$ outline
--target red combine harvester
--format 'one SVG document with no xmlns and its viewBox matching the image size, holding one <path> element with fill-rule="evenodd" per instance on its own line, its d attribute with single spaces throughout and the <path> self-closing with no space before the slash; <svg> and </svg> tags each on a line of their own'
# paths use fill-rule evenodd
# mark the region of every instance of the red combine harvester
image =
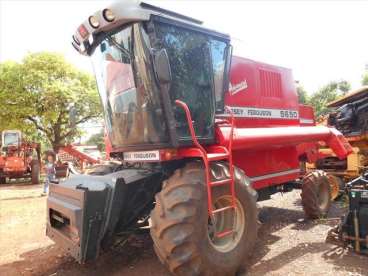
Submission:
<svg viewBox="0 0 368 276">
<path fill-rule="evenodd" d="M 28 142 L 23 140 L 21 132 L 17 130 L 6 130 L 1 133 L 1 144 L 0 167 L 0 184 L 6 183 L 6 178 L 31 178 L 32 184 L 38 184 L 40 175 L 40 144 L 36 143 Z"/>
<path fill-rule="evenodd" d="M 314 218 L 327 214 L 330 202 L 330 186 L 324 173 L 319 170 L 303 176 L 303 164 L 317 158 L 318 142 L 323 141 L 342 159 L 351 152 L 351 147 L 337 129 L 314 126 L 313 109 L 299 105 L 291 70 L 233 56 L 229 36 L 203 27 L 200 21 L 144 3 L 124 1 L 97 12 L 80 25 L 73 39 L 73 45 L 81 54 L 92 56 L 102 104 L 105 111 L 105 124 L 111 146 L 111 156 L 120 163 L 107 165 L 105 175 L 76 175 L 56 185 L 51 185 L 48 200 L 48 212 L 47 235 L 70 250 L 71 254 L 80 262 L 96 259 L 101 248 L 105 248 L 141 228 L 149 226 L 157 255 L 172 273 L 179 275 L 234 275 L 242 264 L 245 256 L 253 251 L 258 229 L 256 201 L 270 198 L 271 194 L 301 186 L 303 206 L 308 217 Z"/>
</svg>

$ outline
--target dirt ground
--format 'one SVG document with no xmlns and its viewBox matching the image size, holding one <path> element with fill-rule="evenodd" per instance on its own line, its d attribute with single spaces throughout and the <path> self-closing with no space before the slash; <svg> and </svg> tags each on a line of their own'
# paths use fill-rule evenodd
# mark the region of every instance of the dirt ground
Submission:
<svg viewBox="0 0 368 276">
<path fill-rule="evenodd" d="M 45 236 L 46 198 L 41 196 L 41 185 L 14 184 L 0 186 L 0 275 L 127 275 L 131 276 L 152 275 L 169 275 L 165 268 L 161 265 L 154 254 L 149 234 L 145 234 L 134 237 L 130 242 L 119 248 L 103 254 L 97 262 L 91 264 L 79 265 L 60 248 Z M 335 203 L 327 220 L 319 221 L 306 221 L 300 204 L 300 191 L 294 191 L 283 195 L 277 194 L 270 200 L 260 203 L 260 219 L 262 223 L 256 248 L 252 257 L 245 263 L 246 271 L 241 275 L 368 275 L 368 257 L 360 256 L 343 250 L 333 245 L 325 243 L 327 231 L 336 224 L 342 212 L 339 204 Z"/>
</svg>

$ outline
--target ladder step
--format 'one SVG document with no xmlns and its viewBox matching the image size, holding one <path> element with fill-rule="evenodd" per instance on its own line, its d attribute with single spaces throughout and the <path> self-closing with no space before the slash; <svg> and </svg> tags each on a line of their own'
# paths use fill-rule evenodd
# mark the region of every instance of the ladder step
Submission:
<svg viewBox="0 0 368 276">
<path fill-rule="evenodd" d="M 227 159 L 229 158 L 229 154 L 223 153 L 210 153 L 206 155 L 208 156 L 207 157 L 209 161 L 217 161 Z"/>
<path fill-rule="evenodd" d="M 217 239 L 218 238 L 221 238 L 228 235 L 233 233 L 234 232 L 233 229 L 229 229 L 231 230 L 226 230 L 216 234 Z"/>
<path fill-rule="evenodd" d="M 232 180 L 230 179 L 224 179 L 222 180 L 221 180 L 210 182 L 210 185 L 213 186 L 218 186 L 223 185 L 229 183 L 231 183 Z"/>
<path fill-rule="evenodd" d="M 235 207 L 231 205 L 232 206 L 227 206 L 222 208 L 216 209 L 212 211 L 212 214 L 214 214 L 225 211 L 231 209 L 232 209 Z"/>
</svg>

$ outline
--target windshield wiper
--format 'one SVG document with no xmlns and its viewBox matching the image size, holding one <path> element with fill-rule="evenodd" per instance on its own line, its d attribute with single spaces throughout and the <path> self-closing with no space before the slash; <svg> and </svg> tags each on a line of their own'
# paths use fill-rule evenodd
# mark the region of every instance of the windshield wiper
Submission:
<svg viewBox="0 0 368 276">
<path fill-rule="evenodd" d="M 121 45 L 114 39 L 112 37 L 108 37 L 108 41 L 111 43 L 121 51 L 122 51 L 125 56 L 129 58 L 131 58 L 131 54 L 130 51 L 125 48 Z"/>
</svg>

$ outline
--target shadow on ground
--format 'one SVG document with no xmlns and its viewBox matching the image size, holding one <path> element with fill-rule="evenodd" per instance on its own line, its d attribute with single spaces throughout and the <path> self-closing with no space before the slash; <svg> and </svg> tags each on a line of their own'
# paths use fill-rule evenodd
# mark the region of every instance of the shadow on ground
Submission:
<svg viewBox="0 0 368 276">
<path fill-rule="evenodd" d="M 27 252 L 21 255 L 22 260 L 0 266 L 0 275 L 58 275 L 78 276 L 83 275 L 93 276 L 108 275 L 121 275 L 138 276 L 142 275 L 163 276 L 169 275 L 165 268 L 159 262 L 153 252 L 151 239 L 148 234 L 143 234 L 133 238 L 123 246 L 121 246 L 114 250 L 112 249 L 102 254 L 97 261 L 81 264 L 75 262 L 73 258 L 66 254 L 64 250 L 55 245 Z"/>
</svg>

